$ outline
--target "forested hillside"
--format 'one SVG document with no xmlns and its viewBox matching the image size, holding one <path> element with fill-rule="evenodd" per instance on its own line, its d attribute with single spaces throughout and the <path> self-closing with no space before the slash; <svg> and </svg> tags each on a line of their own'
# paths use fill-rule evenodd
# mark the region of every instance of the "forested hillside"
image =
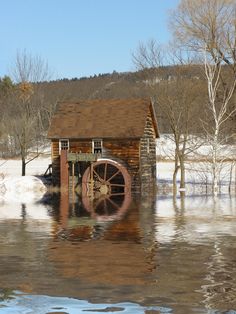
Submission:
<svg viewBox="0 0 236 314">
<path fill-rule="evenodd" d="M 122 98 L 145 97 L 156 97 L 166 84 L 170 85 L 176 81 L 176 76 L 177 76 L 175 67 L 161 67 L 158 71 L 150 69 L 143 71 L 119 73 L 115 72 L 108 74 L 101 74 L 85 78 L 63 79 L 55 81 L 41 83 L 41 88 L 45 97 L 49 103 L 54 104 L 60 101 L 68 100 L 75 101 L 79 99 L 96 98 Z M 163 112 L 162 106 L 158 106 L 158 100 L 155 104 L 156 111 L 161 132 L 166 133 L 171 132 L 170 126 L 166 121 L 166 116 Z M 181 80 L 187 81 L 195 78 L 196 81 L 201 81 L 201 70 L 193 67 L 190 73 L 183 70 L 181 74 Z"/>
<path fill-rule="evenodd" d="M 199 115 L 195 117 L 195 120 L 205 117 L 205 108 L 207 101 L 207 85 L 202 67 L 193 65 L 189 66 L 164 66 L 157 69 L 151 69 L 134 72 L 117 73 L 117 72 L 96 75 L 88 77 L 65 79 L 41 83 L 39 83 L 45 98 L 54 108 L 55 103 L 66 100 L 75 101 L 79 99 L 96 98 L 121 98 L 144 97 L 152 97 L 155 101 L 155 107 L 161 133 L 172 133 L 165 108 L 170 100 L 170 97 L 175 99 L 175 106 L 174 110 L 180 111 L 180 106 L 183 106 L 183 99 L 181 100 L 184 92 L 186 98 L 184 102 L 189 102 L 196 112 L 197 110 Z M 234 116 L 228 123 L 227 132 L 236 132 L 236 121 Z M 201 129 L 198 124 L 193 133 L 200 133 Z"/>
<path fill-rule="evenodd" d="M 88 77 L 69 79 L 66 78 L 54 81 L 46 81 L 39 83 L 22 82 L 18 83 L 13 83 L 9 77 L 3 77 L 0 81 L 0 108 L 1 114 L 0 133 L 1 137 L 0 148 L 2 158 L 26 153 L 30 147 L 34 146 L 41 142 L 46 136 L 50 121 L 58 102 L 67 100 L 71 101 L 75 101 L 79 99 L 96 98 L 117 98 L 150 97 L 154 100 L 160 133 L 183 133 L 182 127 L 188 125 L 188 132 L 194 134 L 199 134 L 203 132 L 201 121 L 206 118 L 207 88 L 203 70 L 200 66 L 194 65 L 189 66 L 164 66 L 157 69 L 151 69 L 133 72 L 118 73 L 116 72 L 96 75 Z M 232 116 L 229 120 L 225 129 L 226 133 L 235 133 L 235 116 Z M 207 123 L 211 124 L 210 115 L 207 119 Z"/>
</svg>

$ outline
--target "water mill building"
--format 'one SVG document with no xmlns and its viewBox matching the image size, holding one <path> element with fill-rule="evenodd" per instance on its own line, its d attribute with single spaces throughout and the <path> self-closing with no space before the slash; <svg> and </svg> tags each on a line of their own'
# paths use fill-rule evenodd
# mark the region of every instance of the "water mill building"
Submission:
<svg viewBox="0 0 236 314">
<path fill-rule="evenodd" d="M 159 136 L 157 121 L 153 103 L 149 98 L 135 98 L 131 99 L 96 99 L 82 100 L 75 102 L 60 102 L 52 119 L 48 133 L 48 137 L 51 141 L 52 173 L 53 184 L 81 193 L 85 197 L 99 198 L 101 196 L 116 196 L 147 189 L 156 184 L 156 140 Z"/>
</svg>

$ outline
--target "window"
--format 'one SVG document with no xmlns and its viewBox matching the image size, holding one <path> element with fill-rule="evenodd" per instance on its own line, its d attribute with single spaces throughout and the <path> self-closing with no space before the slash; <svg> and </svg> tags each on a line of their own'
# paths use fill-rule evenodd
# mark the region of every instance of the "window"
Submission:
<svg viewBox="0 0 236 314">
<path fill-rule="evenodd" d="M 69 148 L 69 140 L 67 139 L 61 139 L 59 142 L 59 146 L 60 150 L 68 150 Z"/>
<path fill-rule="evenodd" d="M 96 139 L 92 140 L 92 149 L 94 154 L 101 154 L 102 152 L 102 140 L 100 139 Z"/>
</svg>

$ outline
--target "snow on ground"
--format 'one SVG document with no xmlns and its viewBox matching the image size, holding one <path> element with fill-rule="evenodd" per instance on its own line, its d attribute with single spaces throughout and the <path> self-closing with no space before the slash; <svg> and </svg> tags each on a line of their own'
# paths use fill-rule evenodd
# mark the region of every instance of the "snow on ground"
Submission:
<svg viewBox="0 0 236 314">
<path fill-rule="evenodd" d="M 48 147 L 49 148 L 44 148 L 44 153 L 27 164 L 26 169 L 26 175 L 40 175 L 44 174 L 48 167 L 48 166 L 51 162 L 50 148 Z M 9 175 L 14 176 L 20 176 L 21 174 L 21 160 L 19 159 L 10 159 L 8 160 L 0 159 L 0 175 L 1 173 L 7 176 Z"/>
<path fill-rule="evenodd" d="M 43 148 L 43 154 L 26 165 L 26 177 L 21 177 L 21 159 L 14 159 L 8 160 L 0 159 L 0 201 L 24 203 L 34 202 L 40 200 L 46 191 L 46 189 L 41 180 L 36 177 L 44 174 L 51 162 L 50 150 L 50 146 L 48 146 Z M 173 156 L 174 148 L 174 144 L 169 135 L 162 135 L 160 139 L 157 142 L 157 184 L 160 192 L 167 188 L 168 192 L 171 192 L 172 178 L 174 167 Z M 186 163 L 186 171 L 187 193 L 195 193 L 198 188 L 198 193 L 207 188 L 207 185 L 210 185 L 212 180 L 211 175 L 211 169 L 209 169 L 209 163 L 199 162 L 193 160 Z M 232 168 L 230 163 L 225 163 L 221 173 L 222 186 L 225 190 L 228 190 L 228 183 L 230 179 L 232 175 L 233 187 L 235 191 L 236 169 L 236 165 Z M 200 147 L 198 153 L 206 156 L 209 152 L 209 147 L 205 146 Z M 177 179 L 180 180 L 180 174 L 179 172 Z M 232 147 L 227 150 L 232 150 Z"/>
<path fill-rule="evenodd" d="M 198 159 L 209 157 L 212 153 L 212 146 L 206 143 L 200 138 L 195 136 L 191 136 L 186 146 L 186 150 L 189 150 L 188 158 L 193 160 Z M 167 160 L 174 159 L 175 148 L 175 144 L 174 140 L 173 135 L 169 134 L 162 134 L 160 138 L 157 141 L 157 155 L 158 159 L 163 160 Z M 234 158 L 236 154 L 236 145 L 221 145 L 218 149 L 218 155 L 222 157 Z"/>
<path fill-rule="evenodd" d="M 40 175 L 44 174 L 49 165 L 51 161 L 50 158 L 41 158 L 39 157 L 28 164 L 26 168 L 26 175 Z M 16 175 L 20 176 L 21 174 L 21 161 L 19 160 L 9 160 L 5 161 L 0 159 L 0 173 L 2 173 L 5 175 Z"/>
<path fill-rule="evenodd" d="M 212 179 L 212 174 L 210 166 L 212 166 L 209 163 L 192 161 L 185 162 L 186 174 L 185 178 L 187 183 L 199 184 L 200 183 L 204 184 L 208 182 L 209 185 Z M 174 170 L 174 162 L 170 161 L 158 161 L 156 166 L 157 172 L 157 180 L 163 182 L 161 181 L 172 182 L 172 177 Z M 232 181 L 236 180 L 235 179 L 236 173 L 236 168 L 234 164 L 233 168 L 231 162 L 225 162 L 222 167 L 220 175 L 222 183 L 226 184 L 230 180 L 230 176 L 232 176 Z M 177 177 L 178 180 L 180 180 L 180 172 L 179 170 Z"/>
<path fill-rule="evenodd" d="M 192 194 L 198 190 L 198 193 L 208 189 L 208 192 L 211 188 L 212 178 L 212 165 L 209 161 L 205 160 L 211 156 L 211 146 L 206 144 L 200 145 L 200 139 L 192 135 L 191 140 L 191 144 L 199 147 L 193 152 L 188 155 L 188 159 L 185 163 L 186 170 L 185 175 L 186 188 L 187 192 Z M 163 134 L 157 141 L 157 177 L 158 185 L 161 189 L 166 188 L 171 188 L 173 172 L 174 172 L 174 158 L 175 146 L 172 135 L 167 134 Z M 229 159 L 235 159 L 236 153 L 236 145 L 222 145 L 218 151 L 218 155 L 226 159 L 220 166 L 220 186 L 221 192 L 228 192 L 230 182 L 231 180 L 231 191 L 236 189 L 236 162 L 229 161 Z M 180 170 L 177 177 L 177 181 L 180 181 Z"/>
</svg>

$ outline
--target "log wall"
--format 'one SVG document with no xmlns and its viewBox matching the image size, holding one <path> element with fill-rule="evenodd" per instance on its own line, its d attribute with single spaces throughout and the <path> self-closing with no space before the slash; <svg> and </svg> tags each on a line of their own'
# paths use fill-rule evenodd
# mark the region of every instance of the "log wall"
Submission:
<svg viewBox="0 0 236 314">
<path fill-rule="evenodd" d="M 155 131 L 153 121 L 150 113 L 147 118 L 143 137 L 141 138 L 140 145 L 140 164 L 141 182 L 141 186 L 142 192 L 150 192 L 150 189 L 154 188 L 156 184 L 156 148 Z"/>
</svg>

